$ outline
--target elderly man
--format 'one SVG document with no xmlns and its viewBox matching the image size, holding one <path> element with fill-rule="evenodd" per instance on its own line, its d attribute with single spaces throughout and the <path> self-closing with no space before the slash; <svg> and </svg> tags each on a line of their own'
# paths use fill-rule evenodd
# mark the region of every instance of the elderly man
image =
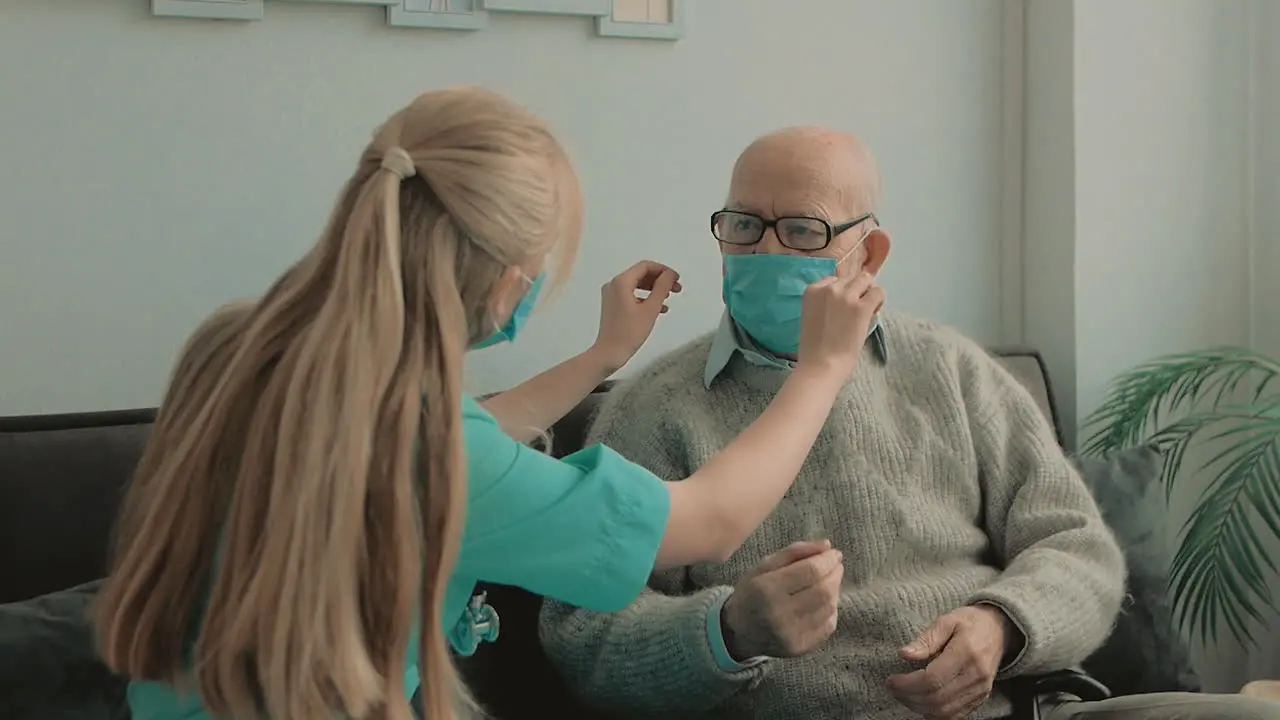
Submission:
<svg viewBox="0 0 1280 720">
<path fill-rule="evenodd" d="M 600 615 L 550 602 L 543 610 L 541 634 L 545 648 L 582 702 L 612 714 L 647 717 L 770 718 L 998 718 L 1011 712 L 1003 680 L 1077 665 L 1104 642 L 1121 607 L 1125 574 L 1121 552 L 1030 395 L 980 347 L 952 330 L 902 315 L 883 314 L 866 345 L 867 356 L 843 392 L 790 493 L 756 534 L 727 562 L 655 574 L 642 598 L 618 615 Z M 728 206 L 711 217 L 723 255 L 723 296 L 727 311 L 717 331 L 666 355 L 608 396 L 591 436 L 670 480 L 684 479 L 734 438 L 768 403 L 789 370 L 798 345 L 801 298 L 807 285 L 825 276 L 879 271 L 889 254 L 890 238 L 874 214 L 881 191 L 873 157 L 854 137 L 820 128 L 791 128 L 764 136 L 747 148 L 733 169 Z M 1059 704 L 1048 718 L 1280 718 L 1280 707 L 1237 696 L 1170 695 Z"/>
</svg>

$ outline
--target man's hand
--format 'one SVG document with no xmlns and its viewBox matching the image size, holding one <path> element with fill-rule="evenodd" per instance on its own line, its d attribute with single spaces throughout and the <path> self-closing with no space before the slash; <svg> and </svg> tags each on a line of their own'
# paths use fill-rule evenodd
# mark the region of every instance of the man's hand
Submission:
<svg viewBox="0 0 1280 720">
<path fill-rule="evenodd" d="M 739 583 L 721 611 L 721 620 L 727 648 L 732 656 L 739 661 L 762 655 L 773 657 L 794 657 L 807 653 L 831 635 L 837 626 L 837 609 L 844 569 L 842 553 L 831 548 L 829 541 L 797 542 L 765 558 Z"/>
<path fill-rule="evenodd" d="M 987 700 L 1008 645 L 1017 632 L 1004 612 L 991 605 L 977 605 L 961 608 L 941 616 L 911 644 L 900 650 L 903 659 L 929 663 L 923 669 L 907 674 L 894 675 L 887 679 L 889 690 L 902 704 L 929 720 L 960 720 L 966 718 Z"/>
</svg>

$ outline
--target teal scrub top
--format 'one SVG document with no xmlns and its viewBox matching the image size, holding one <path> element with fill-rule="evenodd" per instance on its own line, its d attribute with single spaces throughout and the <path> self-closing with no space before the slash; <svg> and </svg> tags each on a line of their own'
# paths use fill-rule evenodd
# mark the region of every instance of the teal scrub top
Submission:
<svg viewBox="0 0 1280 720">
<path fill-rule="evenodd" d="M 558 460 L 515 441 L 503 432 L 494 417 L 471 398 L 463 399 L 463 420 L 468 469 L 468 499 L 466 523 L 459 558 L 446 592 L 445 629 L 456 651 L 469 655 L 475 644 L 466 609 L 478 582 L 515 586 L 596 612 L 618 612 L 640 595 L 651 573 L 670 512 L 669 491 L 656 476 L 599 444 Z M 133 720 L 211 720 L 198 696 L 156 682 L 133 682 L 127 692 Z M 418 689 L 419 634 L 415 631 L 406 664 L 407 698 Z"/>
</svg>

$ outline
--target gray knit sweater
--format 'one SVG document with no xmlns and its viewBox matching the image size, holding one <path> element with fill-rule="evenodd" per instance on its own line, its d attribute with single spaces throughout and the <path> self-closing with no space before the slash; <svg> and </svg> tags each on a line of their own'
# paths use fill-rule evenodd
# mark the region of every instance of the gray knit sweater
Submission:
<svg viewBox="0 0 1280 720">
<path fill-rule="evenodd" d="M 545 649 L 581 701 L 597 709 L 624 716 L 734 718 L 864 718 L 871 720 L 915 717 L 884 688 L 887 676 L 916 669 L 897 653 L 942 613 L 979 601 L 1002 607 L 1026 637 L 1022 652 L 1002 670 L 1001 679 L 1077 665 L 1104 641 L 1119 610 L 1125 581 L 1122 555 L 1085 487 L 1057 446 L 1052 430 L 1026 389 L 978 346 L 952 330 L 895 314 L 886 320 L 887 363 L 868 353 L 838 400 L 796 482 L 773 514 L 728 562 L 654 573 L 648 590 L 628 609 L 610 616 L 547 602 L 539 628 Z M 589 439 L 603 442 L 669 480 L 684 479 L 735 438 L 765 408 L 785 378 L 785 371 L 748 364 L 739 354 L 707 390 L 702 377 L 711 342 L 709 335 L 675 350 L 610 393 Z M 825 538 L 843 552 L 846 564 L 838 630 L 827 642 L 800 659 L 775 659 L 731 673 L 720 669 L 709 645 L 708 613 L 759 560 L 795 541 Z M 998 689 L 975 718 L 1006 716 L 1010 707 Z"/>
</svg>

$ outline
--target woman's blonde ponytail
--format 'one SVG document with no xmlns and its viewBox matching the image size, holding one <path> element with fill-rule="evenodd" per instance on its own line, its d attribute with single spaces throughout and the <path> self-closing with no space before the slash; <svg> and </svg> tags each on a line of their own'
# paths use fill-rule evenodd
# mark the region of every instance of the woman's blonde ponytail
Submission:
<svg viewBox="0 0 1280 720">
<path fill-rule="evenodd" d="M 405 664 L 415 623 L 419 624 L 422 696 L 428 720 L 452 720 L 475 709 L 453 666 L 446 636 L 445 598 L 464 530 L 467 478 L 461 413 L 464 353 L 490 330 L 492 289 L 511 266 L 541 264 L 554 252 L 567 270 L 576 249 L 581 206 L 576 181 L 563 150 L 538 119 L 501 97 L 471 87 L 425 94 L 382 126 L 343 190 L 321 240 L 256 302 L 225 310 L 196 331 L 182 353 L 122 512 L 112 572 L 100 595 L 97 637 L 110 667 L 137 680 L 161 681 L 197 690 L 210 714 L 243 720 L 347 717 L 358 720 L 409 720 Z"/>
</svg>

